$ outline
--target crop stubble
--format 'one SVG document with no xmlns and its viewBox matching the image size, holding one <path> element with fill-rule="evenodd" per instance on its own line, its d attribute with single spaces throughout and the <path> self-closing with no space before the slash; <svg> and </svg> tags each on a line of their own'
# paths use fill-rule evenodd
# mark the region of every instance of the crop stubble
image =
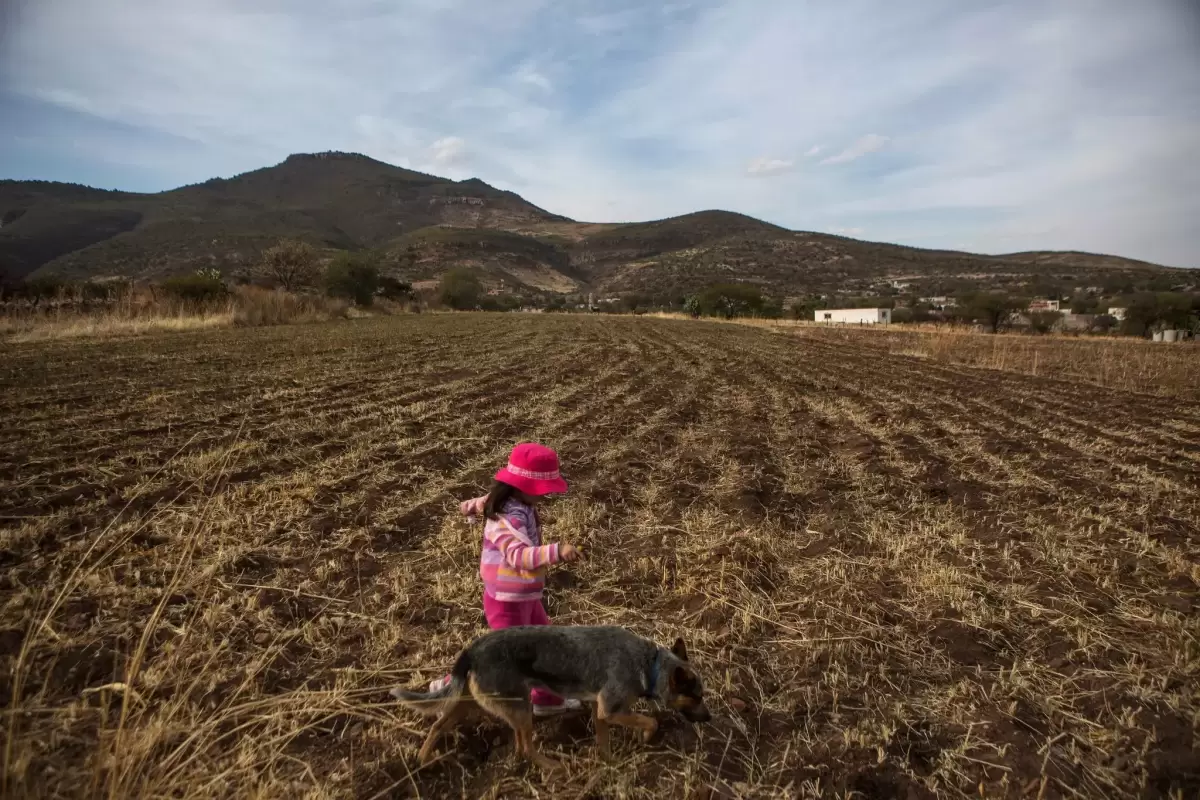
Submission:
<svg viewBox="0 0 1200 800">
<path fill-rule="evenodd" d="M 727 795 L 1008 796 L 1195 795 L 1198 784 L 1200 410 L 1159 397 L 913 359 L 845 342 L 670 320 L 453 315 L 17 347 L 0 357 L 0 487 L 4 598 L 0 621 L 8 792 L 45 794 L 370 796 L 383 795 Z M 507 733 L 493 724 L 466 731 L 435 767 L 415 770 L 422 725 L 388 703 L 386 688 L 436 677 L 483 624 L 475 569 L 479 533 L 454 517 L 455 502 L 479 492 L 515 440 L 540 439 L 559 449 L 573 491 L 549 507 L 552 536 L 582 544 L 591 560 L 553 572 L 547 605 L 557 623 L 622 623 L 666 642 L 682 634 L 708 679 L 717 721 L 695 728 L 661 712 L 662 734 L 650 748 L 623 739 L 614 765 L 595 760 L 584 718 L 545 722 L 539 734 L 571 762 L 570 775 L 546 780 L 512 757 Z"/>
</svg>

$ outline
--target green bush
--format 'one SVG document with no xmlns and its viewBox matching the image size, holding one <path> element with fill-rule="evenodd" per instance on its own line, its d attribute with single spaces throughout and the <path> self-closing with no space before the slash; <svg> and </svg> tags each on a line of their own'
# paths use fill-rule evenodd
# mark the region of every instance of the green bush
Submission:
<svg viewBox="0 0 1200 800">
<path fill-rule="evenodd" d="M 447 307 L 457 310 L 470 310 L 479 307 L 481 298 L 483 294 L 483 286 L 473 271 L 462 268 L 457 268 L 449 271 L 442 277 L 439 290 L 439 300 Z"/>
<path fill-rule="evenodd" d="M 366 307 L 371 305 L 380 283 L 377 257 L 371 252 L 340 252 L 326 268 L 324 279 L 326 293 L 330 296 L 349 300 L 360 306 Z"/>
</svg>

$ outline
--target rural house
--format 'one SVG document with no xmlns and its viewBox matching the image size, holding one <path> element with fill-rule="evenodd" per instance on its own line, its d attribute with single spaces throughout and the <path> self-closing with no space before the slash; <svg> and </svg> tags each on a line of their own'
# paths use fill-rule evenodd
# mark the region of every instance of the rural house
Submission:
<svg viewBox="0 0 1200 800">
<path fill-rule="evenodd" d="M 861 308 L 859 309 L 819 309 L 814 312 L 814 320 L 820 322 L 850 324 L 891 324 L 891 309 L 885 308 Z"/>
</svg>

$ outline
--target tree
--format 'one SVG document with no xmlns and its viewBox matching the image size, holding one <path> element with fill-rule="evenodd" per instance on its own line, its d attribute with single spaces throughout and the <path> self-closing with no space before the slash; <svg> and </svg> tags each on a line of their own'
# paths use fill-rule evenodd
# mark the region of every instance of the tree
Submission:
<svg viewBox="0 0 1200 800">
<path fill-rule="evenodd" d="M 993 292 L 980 292 L 965 299 L 960 310 L 963 317 L 980 323 L 992 333 L 997 333 L 1010 327 L 1015 317 L 1027 305 L 1024 301 L 1003 293 Z"/>
<path fill-rule="evenodd" d="M 758 287 L 744 284 L 718 284 L 704 290 L 698 294 L 697 299 L 702 314 L 730 319 L 736 316 L 744 316 L 758 311 L 762 308 L 764 300 Z"/>
<path fill-rule="evenodd" d="M 1041 334 L 1047 333 L 1053 330 L 1063 317 L 1063 315 L 1060 311 L 1036 311 L 1029 314 L 1031 329 L 1035 332 Z"/>
<path fill-rule="evenodd" d="M 1186 294 L 1169 292 L 1146 293 L 1135 296 L 1127 306 L 1124 324 L 1124 331 L 1133 335 L 1146 336 L 1158 330 L 1170 328 L 1190 328 L 1194 322 L 1193 299 Z"/>
<path fill-rule="evenodd" d="M 343 251 L 336 256 L 326 269 L 324 278 L 325 290 L 331 296 L 351 300 L 357 305 L 366 307 L 371 305 L 379 284 L 378 256 L 368 251 L 350 252 Z"/>
<path fill-rule="evenodd" d="M 377 293 L 379 296 L 389 300 L 398 301 L 411 301 L 414 297 L 413 286 L 408 282 L 402 281 L 391 276 L 383 275 L 379 279 Z"/>
<path fill-rule="evenodd" d="M 449 270 L 440 281 L 439 297 L 442 303 L 450 308 L 458 310 L 468 310 L 477 308 L 480 303 L 480 299 L 483 294 L 483 288 L 481 282 L 473 271 L 461 268 Z"/>
<path fill-rule="evenodd" d="M 782 299 L 769 298 L 764 300 L 759 310 L 759 315 L 764 318 L 769 319 L 781 319 L 784 315 L 784 308 Z"/>
<path fill-rule="evenodd" d="M 1092 320 L 1089 326 L 1089 330 L 1101 333 L 1108 333 L 1120 323 L 1117 319 L 1107 314 L 1097 314 Z"/>
<path fill-rule="evenodd" d="M 934 320 L 934 312 L 931 305 L 924 303 L 914 303 L 910 308 L 910 318 L 913 323 L 927 323 Z M 894 314 L 901 309 L 896 309 L 893 313 L 893 320 L 895 319 Z"/>
<path fill-rule="evenodd" d="M 1070 309 L 1072 314 L 1084 314 L 1095 313 L 1099 306 L 1099 302 L 1097 298 L 1092 297 L 1085 295 L 1075 295 L 1071 301 Z"/>
<path fill-rule="evenodd" d="M 263 252 L 263 270 L 284 289 L 290 291 L 313 284 L 317 274 L 317 252 L 311 244 L 299 240 L 283 239 Z"/>
<path fill-rule="evenodd" d="M 694 319 L 701 316 L 701 309 L 699 299 L 696 295 L 691 295 L 685 298 L 683 305 L 684 312 Z"/>
<path fill-rule="evenodd" d="M 794 301 L 789 309 L 791 318 L 795 320 L 813 320 L 815 311 L 821 308 L 827 307 L 824 301 L 818 296 L 810 295 Z"/>
</svg>

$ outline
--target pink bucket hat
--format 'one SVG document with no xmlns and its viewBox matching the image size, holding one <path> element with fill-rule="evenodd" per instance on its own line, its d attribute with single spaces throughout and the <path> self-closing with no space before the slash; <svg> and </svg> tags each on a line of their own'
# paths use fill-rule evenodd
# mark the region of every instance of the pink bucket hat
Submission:
<svg viewBox="0 0 1200 800">
<path fill-rule="evenodd" d="M 496 480 L 507 484 L 531 496 L 539 496 L 555 493 L 565 493 L 568 487 L 566 482 L 560 475 L 558 457 L 554 450 L 536 443 L 522 443 L 513 448 L 507 466 L 499 470 L 495 476 Z"/>
</svg>

